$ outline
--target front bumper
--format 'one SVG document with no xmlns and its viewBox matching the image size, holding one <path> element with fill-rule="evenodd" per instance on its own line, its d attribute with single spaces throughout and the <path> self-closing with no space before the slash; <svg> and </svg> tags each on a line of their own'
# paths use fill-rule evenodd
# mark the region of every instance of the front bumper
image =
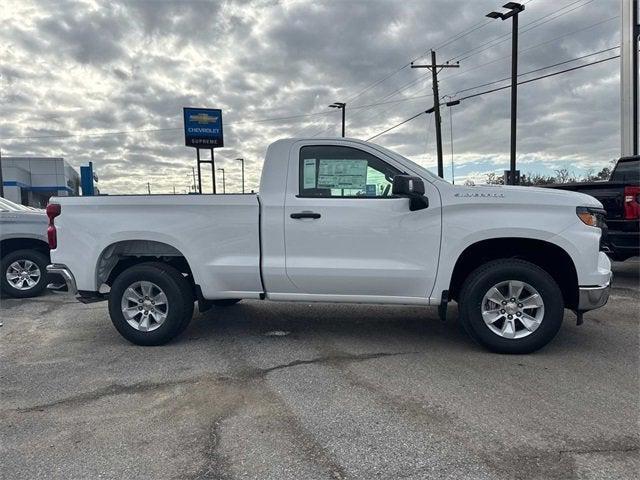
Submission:
<svg viewBox="0 0 640 480">
<path fill-rule="evenodd" d="M 608 282 L 604 286 L 586 287 L 579 287 L 579 300 L 578 311 L 587 311 L 599 308 L 603 306 L 607 303 L 609 297 L 611 285 L 611 277 Z"/>
<path fill-rule="evenodd" d="M 68 292 L 74 295 L 78 295 L 78 291 L 75 279 L 73 275 L 66 265 L 62 264 L 52 264 L 47 266 L 47 271 L 51 274 L 57 274 L 61 276 L 64 280 L 66 284 Z M 57 289 L 57 286 L 53 284 L 50 284 L 46 287 L 52 289 Z"/>
</svg>

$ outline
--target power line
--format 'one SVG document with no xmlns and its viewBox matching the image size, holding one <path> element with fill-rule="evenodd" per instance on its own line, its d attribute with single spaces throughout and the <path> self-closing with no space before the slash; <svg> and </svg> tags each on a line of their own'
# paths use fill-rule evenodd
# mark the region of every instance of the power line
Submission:
<svg viewBox="0 0 640 480">
<path fill-rule="evenodd" d="M 350 103 L 371 89 L 374 88 L 393 76 L 410 66 L 412 62 L 414 62 L 422 58 L 432 50 L 437 50 L 453 43 L 486 26 L 492 22 L 490 21 L 482 21 L 462 30 L 448 38 L 442 43 L 435 47 L 431 47 L 418 56 L 414 58 L 409 62 L 404 64 L 400 67 L 386 75 L 380 79 L 370 84 L 354 95 L 345 99 L 346 103 Z M 534 0 L 528 0 L 523 3 L 527 4 Z"/>
<path fill-rule="evenodd" d="M 620 48 L 619 44 L 618 46 L 612 47 L 563 61 L 518 74 L 518 77 L 524 76 L 529 74 L 534 73 L 551 68 L 559 66 L 596 55 Z M 495 84 L 500 82 L 505 81 L 510 79 L 510 77 L 506 77 L 501 79 L 489 82 L 460 90 L 450 95 L 452 97 L 465 92 L 479 88 Z"/>
<path fill-rule="evenodd" d="M 36 136 L 30 135 L 26 136 L 6 137 L 0 137 L 0 140 L 36 139 L 57 138 L 84 137 L 93 137 L 125 135 L 139 133 L 152 133 L 174 131 L 182 131 L 183 127 L 173 127 L 169 128 L 145 129 L 138 129 L 114 131 L 95 133 L 76 133 Z M 307 114 L 300 114 L 287 116 L 266 118 L 229 123 L 227 126 L 234 126 L 246 124 L 261 123 L 275 121 L 295 119 L 316 116 L 323 116 L 332 113 L 332 111 L 315 112 Z M 430 94 L 426 94 L 410 98 L 406 98 L 383 102 L 379 102 L 353 107 L 352 110 L 357 110 L 369 108 L 376 106 L 392 104 L 433 96 Z"/>
<path fill-rule="evenodd" d="M 546 41 L 536 45 L 537 46 L 548 44 L 552 41 L 584 31 L 615 19 L 619 17 L 619 15 L 616 15 L 582 28 L 562 35 L 551 40 Z M 482 50 L 483 51 L 487 50 L 499 44 L 495 44 Z M 472 56 L 472 54 L 461 59 L 460 61 L 465 60 Z M 522 50 L 522 52 L 526 51 L 533 47 L 528 47 L 530 48 Z M 498 42 L 502 43 L 509 39 Z M 475 52 L 480 53 L 481 52 Z"/>
<path fill-rule="evenodd" d="M 527 52 L 568 36 L 590 29 L 619 17 L 617 16 L 612 17 L 564 34 L 526 48 L 520 51 L 520 53 Z M 407 83 L 383 97 L 381 100 L 385 100 L 404 91 L 423 80 L 429 74 L 425 74 Z M 465 68 L 465 70 L 445 77 L 448 80 L 455 77 L 500 61 L 511 57 L 509 55 L 469 68 Z M 562 8 L 565 8 L 578 2 L 574 2 Z M 373 118 L 373 114 L 367 118 Z M 328 130 L 328 127 L 327 129 L 320 130 L 322 131 Z M 550 15 L 540 18 L 542 19 Z"/>
<path fill-rule="evenodd" d="M 607 58 L 584 64 L 548 74 L 537 77 L 519 82 L 516 84 L 520 85 L 547 78 L 572 71 L 587 67 L 588 66 L 594 65 L 606 62 L 620 57 L 619 53 L 618 55 L 607 57 Z M 510 88 L 510 84 L 505 86 L 488 90 L 474 94 L 469 95 L 458 99 L 457 100 L 461 101 L 479 96 L 486 94 L 491 93 L 505 89 Z"/>
<path fill-rule="evenodd" d="M 619 17 L 615 16 L 564 34 L 523 49 L 520 54 L 540 47 L 565 37 L 576 34 L 612 20 Z M 366 109 L 381 105 L 399 102 L 400 100 L 385 102 L 383 101 L 403 91 L 424 79 L 426 75 L 422 75 L 414 80 L 409 82 L 382 98 L 382 102 L 354 107 L 352 109 Z M 591 56 L 619 48 L 619 46 L 602 50 L 544 67 L 526 72 L 518 76 L 530 74 L 542 70 L 550 68 Z M 446 78 L 447 80 L 460 75 L 483 67 L 492 64 L 510 57 L 511 56 L 505 56 L 473 67 L 462 72 L 451 75 Z M 509 79 L 506 78 L 471 87 L 457 92 L 453 95 L 485 86 L 491 85 Z M 426 97 L 423 95 L 405 98 L 411 100 Z M 331 127 L 320 129 L 314 136 L 330 129 Z M 367 119 L 374 118 L 371 114 Z"/>
<path fill-rule="evenodd" d="M 519 51 L 520 54 L 524 53 L 572 35 L 582 32 L 595 27 L 619 17 L 618 15 L 595 23 L 570 32 L 561 35 L 526 48 Z M 510 59 L 510 54 L 496 59 L 473 66 L 470 68 L 465 68 L 464 72 L 455 73 L 446 77 L 447 81 L 464 73 L 467 73 L 501 61 L 505 59 Z"/>
<path fill-rule="evenodd" d="M 522 33 L 529 31 L 540 26 L 563 16 L 594 1 L 595 0 L 589 0 L 585 3 L 565 12 L 562 11 L 584 0 L 576 0 L 557 10 L 530 22 L 524 25 Z M 486 49 L 476 52 L 476 51 L 486 46 L 490 46 L 487 49 L 499 44 L 507 41 L 510 37 L 512 33 L 506 33 L 484 43 L 467 50 L 462 53 L 450 58 L 448 61 L 453 61 L 458 59 L 461 61 L 470 57 L 472 52 L 480 53 Z M 563 12 L 558 15 L 543 22 L 541 21 L 558 13 Z"/>
<path fill-rule="evenodd" d="M 616 55 L 610 57 L 570 68 L 522 81 L 517 83 L 519 85 L 530 83 L 539 80 L 576 70 L 589 66 L 598 64 L 615 59 L 620 57 L 620 55 Z M 423 111 L 367 139 L 369 141 L 390 131 L 430 111 Z M 497 88 L 488 90 L 456 99 L 456 100 L 461 101 L 502 90 L 512 87 L 511 84 Z"/>
<path fill-rule="evenodd" d="M 369 141 L 388 132 L 422 115 L 427 113 L 429 111 L 423 111 L 387 129 L 369 138 L 365 141 Z"/>
</svg>

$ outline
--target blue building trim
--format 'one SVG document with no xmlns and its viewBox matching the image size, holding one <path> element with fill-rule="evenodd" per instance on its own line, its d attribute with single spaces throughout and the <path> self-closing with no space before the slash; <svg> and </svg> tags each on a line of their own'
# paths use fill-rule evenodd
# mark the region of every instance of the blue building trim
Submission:
<svg viewBox="0 0 640 480">
<path fill-rule="evenodd" d="M 3 181 L 3 186 L 15 186 L 31 191 L 57 191 L 64 190 L 69 193 L 73 193 L 72 189 L 66 186 L 33 186 L 25 184 L 21 182 L 15 181 Z"/>
</svg>

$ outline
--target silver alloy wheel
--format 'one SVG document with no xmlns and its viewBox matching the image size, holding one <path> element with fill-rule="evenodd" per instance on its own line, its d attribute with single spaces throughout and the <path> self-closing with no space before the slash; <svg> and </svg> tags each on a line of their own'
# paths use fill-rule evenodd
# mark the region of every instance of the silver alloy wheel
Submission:
<svg viewBox="0 0 640 480">
<path fill-rule="evenodd" d="M 507 280 L 499 283 L 490 288 L 484 297 L 481 306 L 482 316 L 487 327 L 498 336 L 509 339 L 517 339 L 525 337 L 534 332 L 540 325 L 544 317 L 544 302 L 537 290 L 526 282 L 514 280 Z"/>
<path fill-rule="evenodd" d="M 29 290 L 35 287 L 41 279 L 41 272 L 37 264 L 27 259 L 20 259 L 22 260 L 17 260 L 10 264 L 6 271 L 5 275 L 8 282 L 15 289 L 23 291 Z"/>
<path fill-rule="evenodd" d="M 137 281 L 130 285 L 124 292 L 121 301 L 121 310 L 125 319 L 134 329 L 144 332 L 150 332 L 160 327 L 166 319 L 169 311 L 168 299 L 162 289 L 154 283 L 147 281 Z"/>
</svg>

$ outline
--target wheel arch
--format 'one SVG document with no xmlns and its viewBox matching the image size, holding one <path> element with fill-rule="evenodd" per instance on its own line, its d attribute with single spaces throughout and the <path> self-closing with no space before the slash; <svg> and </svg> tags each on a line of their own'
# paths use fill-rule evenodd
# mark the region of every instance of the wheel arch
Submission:
<svg viewBox="0 0 640 480">
<path fill-rule="evenodd" d="M 6 238 L 0 241 L 0 256 L 3 257 L 17 250 L 35 250 L 45 255 L 49 258 L 49 246 L 47 242 L 39 238 L 25 237 L 14 237 L 12 238 Z"/>
<path fill-rule="evenodd" d="M 457 301 L 464 282 L 472 271 L 491 260 L 514 258 L 525 260 L 535 264 L 549 273 L 560 287 L 566 307 L 571 308 L 577 308 L 578 302 L 578 278 L 575 265 L 568 252 L 556 244 L 544 240 L 515 237 L 503 237 L 482 240 L 468 246 L 458 258 L 454 267 L 449 286 L 449 296 Z"/>
<path fill-rule="evenodd" d="M 195 285 L 191 268 L 184 254 L 173 246 L 160 241 L 135 239 L 119 241 L 113 243 L 104 248 L 98 257 L 96 265 L 96 284 L 98 288 L 104 284 L 111 286 L 116 277 L 123 271 L 135 265 L 150 262 L 161 262 L 171 266 L 187 276 L 190 282 Z"/>
</svg>

